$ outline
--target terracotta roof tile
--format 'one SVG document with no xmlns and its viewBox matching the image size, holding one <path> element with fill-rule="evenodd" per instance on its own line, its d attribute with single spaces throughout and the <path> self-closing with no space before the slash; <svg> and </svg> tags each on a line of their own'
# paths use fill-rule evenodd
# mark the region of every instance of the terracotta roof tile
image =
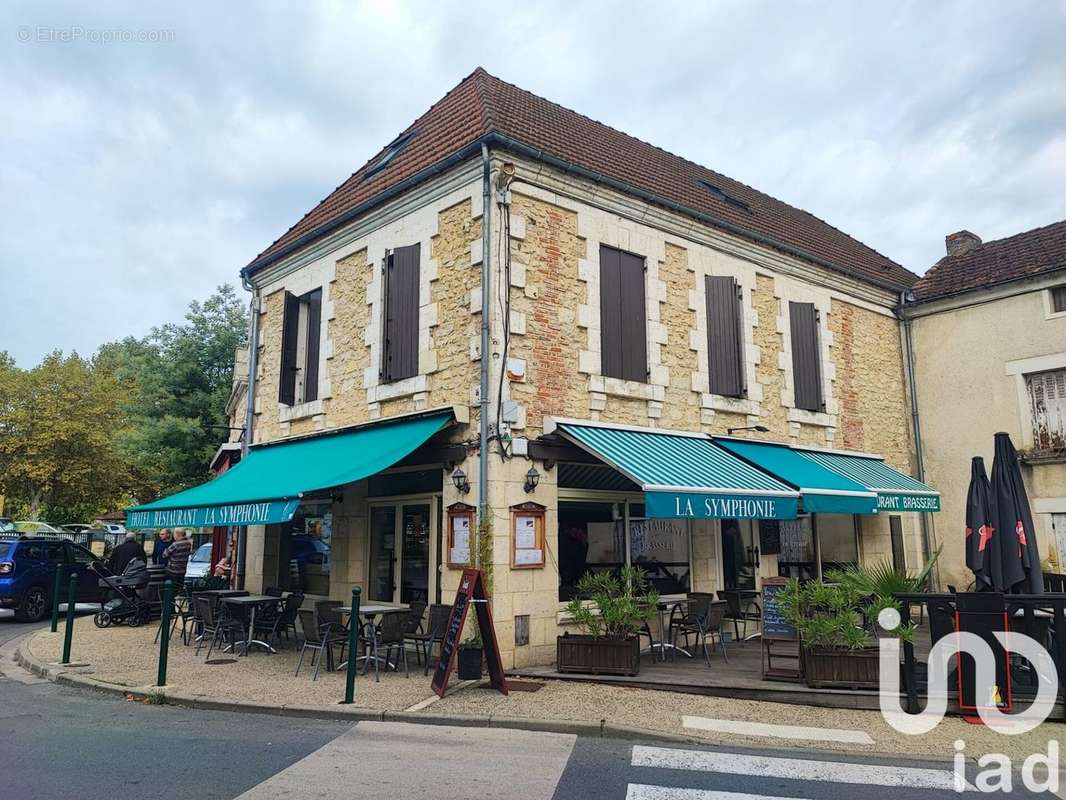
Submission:
<svg viewBox="0 0 1066 800">
<path fill-rule="evenodd" d="M 917 300 L 929 300 L 966 291 L 990 286 L 1057 270 L 1066 270 L 1066 220 L 1005 238 L 985 243 L 966 252 L 941 258 L 912 288 Z"/>
<path fill-rule="evenodd" d="M 750 238 L 766 240 L 810 256 L 811 261 L 827 263 L 837 270 L 889 288 L 903 289 L 918 279 L 905 268 L 807 212 L 788 205 L 735 180 L 691 162 L 497 79 L 479 67 L 400 135 L 414 134 L 408 144 L 379 172 L 366 179 L 365 175 L 388 150 L 384 148 L 247 266 L 248 272 L 313 239 L 321 228 L 382 193 L 493 132 L 584 169 L 675 204 L 713 218 L 723 227 L 743 230 Z M 701 179 L 722 191 L 720 195 L 700 184 Z"/>
</svg>

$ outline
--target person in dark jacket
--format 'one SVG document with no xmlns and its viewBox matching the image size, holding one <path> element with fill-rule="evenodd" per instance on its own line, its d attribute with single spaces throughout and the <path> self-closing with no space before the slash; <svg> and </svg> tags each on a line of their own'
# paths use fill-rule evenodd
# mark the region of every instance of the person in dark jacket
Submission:
<svg viewBox="0 0 1066 800">
<path fill-rule="evenodd" d="M 154 542 L 152 556 L 152 560 L 154 564 L 162 566 L 166 565 L 165 551 L 171 543 L 171 531 L 167 528 L 162 528 L 159 532 Z"/>
<path fill-rule="evenodd" d="M 122 575 L 130 561 L 134 559 L 144 560 L 145 556 L 143 548 L 136 540 L 135 534 L 131 532 L 126 534 L 125 541 L 113 549 L 107 564 L 109 570 L 116 575 Z"/>
<path fill-rule="evenodd" d="M 192 552 L 192 542 L 187 537 L 185 529 L 177 527 L 174 531 L 174 541 L 163 553 L 166 560 L 165 573 L 167 578 L 180 582 L 184 581 L 187 564 Z"/>
</svg>

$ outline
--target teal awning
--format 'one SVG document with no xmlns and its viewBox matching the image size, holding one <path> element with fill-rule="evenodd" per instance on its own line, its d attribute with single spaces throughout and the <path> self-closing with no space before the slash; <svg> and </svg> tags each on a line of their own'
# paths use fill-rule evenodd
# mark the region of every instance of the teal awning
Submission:
<svg viewBox="0 0 1066 800">
<path fill-rule="evenodd" d="M 849 454 L 815 450 L 799 450 L 802 456 L 862 485 L 877 494 L 877 507 L 879 511 L 940 511 L 940 494 L 929 486 L 889 466 L 880 457 L 862 454 Z"/>
<path fill-rule="evenodd" d="M 128 528 L 195 527 L 270 524 L 291 520 L 304 493 L 332 488 L 365 478 L 389 467 L 407 456 L 453 420 L 452 412 L 440 412 L 420 417 L 381 422 L 355 429 L 289 441 L 255 446 L 238 464 L 206 483 L 153 502 L 127 509 Z"/>
<path fill-rule="evenodd" d="M 560 422 L 557 429 L 562 436 L 639 484 L 645 493 L 646 513 L 648 517 L 790 519 L 797 515 L 798 493 L 782 482 L 718 447 L 704 434 L 677 434 L 638 429 Z"/>
<path fill-rule="evenodd" d="M 877 513 L 877 495 L 862 484 L 806 457 L 788 445 L 735 439 L 716 438 L 715 443 L 750 463 L 769 473 L 797 490 L 802 498 L 804 512 L 811 513 L 872 514 Z"/>
</svg>

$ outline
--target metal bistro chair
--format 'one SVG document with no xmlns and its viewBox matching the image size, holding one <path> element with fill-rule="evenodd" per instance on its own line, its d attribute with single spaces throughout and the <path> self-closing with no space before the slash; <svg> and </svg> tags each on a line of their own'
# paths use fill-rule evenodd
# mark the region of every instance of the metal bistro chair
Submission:
<svg viewBox="0 0 1066 800">
<path fill-rule="evenodd" d="M 743 623 L 745 639 L 747 635 L 748 621 L 759 623 L 761 619 L 761 611 L 754 597 L 743 598 L 740 590 L 718 590 L 718 598 L 727 604 L 727 608 L 725 618 L 733 621 L 735 641 L 741 642 L 740 623 Z"/>
<path fill-rule="evenodd" d="M 296 670 L 294 676 L 298 676 L 306 651 L 310 649 L 312 653 L 312 663 L 315 667 L 312 680 L 316 680 L 324 658 L 327 671 L 332 671 L 334 662 L 333 653 L 333 647 L 342 644 L 345 640 L 332 630 L 330 622 L 320 627 L 313 611 L 301 609 L 298 614 L 304 635 L 304 640 Z"/>
<path fill-rule="evenodd" d="M 381 622 L 368 633 L 373 637 L 373 654 L 366 662 L 364 666 L 364 675 L 372 658 L 375 665 L 375 680 L 380 681 L 380 654 L 384 647 L 384 658 L 387 671 L 390 656 L 395 649 L 397 653 L 396 671 L 397 671 L 401 654 L 404 666 L 405 677 L 409 677 L 407 655 L 405 629 L 407 621 L 405 615 L 397 613 L 384 614 Z"/>
<path fill-rule="evenodd" d="M 303 601 L 304 595 L 297 593 L 283 599 L 279 598 L 277 604 L 273 607 L 267 607 L 265 614 L 257 614 L 255 622 L 255 633 L 262 634 L 269 647 L 274 647 L 278 642 L 279 634 L 284 634 L 288 639 L 288 631 L 292 629 L 295 640 L 295 633 L 297 613 Z"/>
<path fill-rule="evenodd" d="M 728 663 L 728 654 L 723 634 L 727 605 L 723 600 L 709 603 L 706 616 L 703 621 L 704 654 L 710 667 L 710 660 L 707 646 L 709 641 L 713 650 L 717 651 L 715 637 L 721 646 L 723 656 Z"/>
<path fill-rule="evenodd" d="M 231 645 L 246 638 L 244 625 L 241 620 L 228 617 L 223 613 L 217 613 L 209 597 L 195 596 L 193 600 L 197 615 L 201 622 L 201 635 L 194 654 L 198 655 L 205 641 L 210 637 L 210 643 L 206 659 L 210 660 L 211 654 L 217 644 L 226 642 L 228 638 Z"/>
<path fill-rule="evenodd" d="M 669 639 L 673 646 L 671 650 L 671 660 L 676 660 L 677 642 L 679 637 L 683 637 L 685 649 L 689 649 L 689 638 L 695 636 L 695 646 L 699 647 L 705 634 L 704 621 L 707 615 L 709 607 L 713 600 L 713 595 L 705 593 L 689 593 L 685 602 L 674 606 L 672 610 L 668 629 Z"/>
<path fill-rule="evenodd" d="M 405 640 L 414 644 L 417 658 L 420 660 L 424 657 L 425 668 L 424 675 L 428 672 L 433 646 L 443 641 L 445 631 L 453 609 L 450 605 L 435 604 L 429 607 L 428 623 L 424 632 L 406 633 Z"/>
</svg>

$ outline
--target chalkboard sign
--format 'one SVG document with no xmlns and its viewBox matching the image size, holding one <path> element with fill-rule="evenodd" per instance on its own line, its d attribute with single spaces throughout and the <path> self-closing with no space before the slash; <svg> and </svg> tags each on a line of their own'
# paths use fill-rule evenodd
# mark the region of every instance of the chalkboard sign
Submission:
<svg viewBox="0 0 1066 800">
<path fill-rule="evenodd" d="M 464 569 L 450 616 L 440 648 L 440 658 L 434 671 L 431 687 L 442 698 L 445 693 L 470 604 L 474 604 L 492 687 L 507 695 L 508 690 L 488 601 L 481 572 L 475 569 Z"/>
<path fill-rule="evenodd" d="M 775 555 L 781 553 L 781 538 L 779 520 L 767 520 L 759 520 L 758 524 L 760 543 L 760 550 L 763 555 Z"/>
<path fill-rule="evenodd" d="M 787 639 L 797 639 L 797 633 L 793 625 L 786 620 L 782 614 L 778 605 L 778 594 L 784 587 L 784 579 L 766 578 L 763 582 L 762 615 L 762 632 L 763 638 Z"/>
</svg>

